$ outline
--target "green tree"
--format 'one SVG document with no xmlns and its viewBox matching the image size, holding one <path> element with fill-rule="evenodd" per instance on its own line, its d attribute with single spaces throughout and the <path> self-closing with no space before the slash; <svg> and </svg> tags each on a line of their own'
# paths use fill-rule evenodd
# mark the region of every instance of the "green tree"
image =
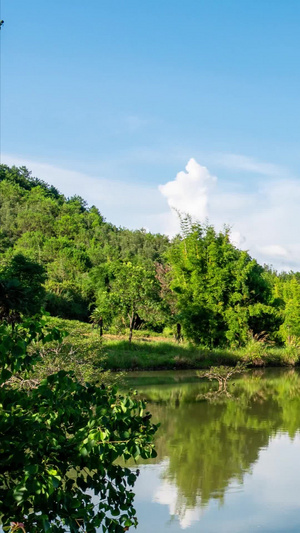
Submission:
<svg viewBox="0 0 300 533">
<path fill-rule="evenodd" d="M 91 283 L 96 269 L 101 277 L 101 271 L 111 270 L 111 265 L 130 262 L 145 269 L 149 274 L 154 276 L 154 261 L 163 262 L 163 255 L 169 244 L 168 238 L 161 235 L 154 235 L 143 230 L 130 231 L 124 228 L 118 228 L 106 222 L 95 206 L 88 207 L 84 199 L 76 195 L 68 199 L 61 195 L 58 190 L 39 179 L 31 176 L 30 171 L 24 167 L 10 167 L 0 164 L 0 251 L 6 254 L 10 252 L 19 253 L 43 265 L 47 270 L 46 297 L 46 308 L 51 314 L 67 318 L 75 318 L 88 321 L 90 311 L 94 306 L 101 282 Z"/>
<path fill-rule="evenodd" d="M 283 322 L 279 330 L 281 338 L 288 344 L 292 343 L 295 339 L 299 339 L 300 335 L 300 283 L 296 276 L 292 274 L 293 275 L 281 280 L 280 292 L 284 301 Z"/>
<path fill-rule="evenodd" d="M 0 267 L 0 319 L 4 320 L 11 323 L 14 323 L 20 320 L 22 315 L 33 315 L 39 312 L 43 303 L 45 296 L 45 290 L 43 286 L 46 276 L 44 267 L 20 254 L 17 254 L 6 260 Z"/>
<path fill-rule="evenodd" d="M 168 256 L 171 267 L 171 288 L 177 296 L 178 319 L 182 323 L 185 334 L 188 338 L 197 343 L 201 343 L 211 347 L 224 344 L 228 341 L 232 344 L 241 344 L 246 342 L 248 332 L 251 328 L 255 334 L 261 332 L 275 322 L 276 310 L 272 305 L 272 294 L 271 287 L 263 275 L 265 271 L 247 253 L 239 250 L 231 244 L 229 229 L 217 233 L 213 226 L 194 223 L 187 217 L 182 220 L 183 234 L 177 237 L 169 251 Z"/>
<path fill-rule="evenodd" d="M 86 385 L 78 383 L 72 375 L 63 371 L 50 375 L 39 384 L 32 386 L 30 370 L 40 358 L 39 345 L 60 337 L 58 330 L 49 330 L 44 322 L 28 319 L 13 329 L 4 323 L 0 324 L 0 359 L 1 365 L 0 390 L 0 423 L 1 445 L 0 470 L 0 522 L 4 529 L 10 529 L 11 523 L 24 524 L 25 530 L 34 533 L 46 532 L 83 531 L 95 533 L 101 525 L 103 531 L 120 533 L 131 525 L 136 525 L 137 520 L 133 502 L 134 495 L 132 489 L 138 473 L 116 463 L 117 458 L 155 457 L 152 438 L 156 428 L 150 421 L 150 415 L 144 412 L 145 404 L 131 395 L 120 395 L 114 387 Z"/>
<path fill-rule="evenodd" d="M 141 319 L 148 319 L 150 314 L 155 311 L 158 294 L 158 288 L 155 278 L 141 266 L 134 266 L 131 262 L 118 264 L 114 271 L 114 280 L 110 282 L 107 292 L 102 290 L 98 295 L 97 306 L 106 318 L 110 315 L 120 317 L 124 325 L 129 328 L 129 342 L 131 342 L 134 328 L 138 317 Z"/>
</svg>

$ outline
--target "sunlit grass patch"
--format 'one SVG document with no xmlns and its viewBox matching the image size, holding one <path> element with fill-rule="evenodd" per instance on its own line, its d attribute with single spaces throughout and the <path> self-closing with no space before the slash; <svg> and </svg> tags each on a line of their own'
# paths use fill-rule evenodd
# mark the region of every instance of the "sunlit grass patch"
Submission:
<svg viewBox="0 0 300 533">
<path fill-rule="evenodd" d="M 243 361 L 254 367 L 259 366 L 294 366 L 299 363 L 300 349 L 295 343 L 284 347 L 278 347 L 262 340 L 251 339 L 245 347 L 237 348 L 218 348 L 210 349 L 204 346 L 195 346 L 185 341 L 178 342 L 172 337 L 143 330 L 134 332 L 133 341 L 129 342 L 127 334 L 115 335 L 106 332 L 100 337 L 98 328 L 93 328 L 91 324 L 70 320 L 49 317 L 50 324 L 68 332 L 68 336 L 64 340 L 65 347 L 72 346 L 77 354 L 71 366 L 75 368 L 86 363 L 95 368 L 117 371 L 124 370 L 160 370 L 167 369 L 171 370 L 202 369 L 220 365 L 234 366 L 239 361 Z M 62 365 L 66 363 L 66 356 L 62 353 Z"/>
</svg>

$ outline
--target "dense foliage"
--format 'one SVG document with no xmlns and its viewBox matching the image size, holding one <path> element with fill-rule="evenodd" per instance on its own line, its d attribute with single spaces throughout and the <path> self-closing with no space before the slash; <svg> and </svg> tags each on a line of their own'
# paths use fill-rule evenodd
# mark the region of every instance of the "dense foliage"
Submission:
<svg viewBox="0 0 300 533">
<path fill-rule="evenodd" d="M 31 532 L 51 531 L 55 532 L 76 531 L 96 532 L 101 525 L 102 531 L 121 532 L 137 522 L 133 501 L 134 495 L 132 489 L 138 473 L 116 463 L 117 458 L 155 457 L 152 438 L 156 428 L 150 421 L 150 415 L 144 412 L 145 404 L 131 395 L 121 396 L 113 386 L 82 384 L 64 370 L 49 375 L 39 383 L 33 382 L 27 375 L 40 358 L 40 345 L 53 340 L 59 340 L 60 334 L 56 328 L 48 328 L 45 321 L 34 316 L 12 326 L 4 320 L 0 325 L 0 359 L 1 365 L 0 388 L 0 424 L 1 446 L 0 471 L 0 522 L 5 530 L 12 530 L 12 524 Z"/>
<path fill-rule="evenodd" d="M 22 254 L 45 268 L 47 279 L 45 285 L 46 294 L 45 307 L 51 314 L 62 317 L 87 321 L 91 312 L 96 305 L 104 291 L 108 291 L 112 282 L 115 286 L 116 271 L 121 272 L 123 264 L 131 263 L 136 268 L 145 269 L 147 279 L 155 283 L 155 262 L 161 262 L 168 243 L 167 237 L 160 235 L 153 235 L 143 230 L 131 231 L 106 223 L 96 207 L 88 208 L 83 199 L 77 196 L 67 199 L 53 187 L 31 176 L 27 169 L 1 165 L 0 170 L 0 249 L 4 263 L 12 255 Z"/>
<path fill-rule="evenodd" d="M 183 336 L 195 343 L 211 347 L 245 345 L 251 336 L 264 336 L 276 343 L 296 344 L 300 334 L 299 326 L 300 306 L 300 277 L 298 273 L 278 274 L 266 266 L 262 267 L 245 251 L 238 250 L 230 241 L 229 229 L 217 232 L 212 226 L 194 223 L 188 217 L 182 218 L 182 232 L 172 242 L 164 235 L 154 235 L 143 230 L 132 231 L 107 223 L 95 206 L 89 207 L 80 196 L 66 198 L 54 187 L 32 176 L 26 168 L 7 167 L 3 164 L 0 168 L 0 312 L 3 318 L 7 313 L 7 301 L 20 300 L 20 282 L 23 287 L 22 306 L 12 312 L 30 314 L 41 299 L 46 310 L 53 316 L 84 321 L 91 320 L 105 330 L 118 331 L 128 328 L 130 341 L 134 329 L 142 327 L 162 332 L 165 327 L 171 327 L 179 340 Z M 29 276 L 31 272 L 38 282 L 44 277 L 44 284 L 40 293 L 31 300 L 24 284 L 26 267 Z"/>
<path fill-rule="evenodd" d="M 194 343 L 210 347 L 252 345 L 251 357 L 260 362 L 262 340 L 285 344 L 291 349 L 290 360 L 296 360 L 292 349 L 298 348 L 300 333 L 300 274 L 291 272 L 280 274 L 261 266 L 244 251 L 239 250 L 231 243 L 229 229 L 218 232 L 211 226 L 192 222 L 188 217 L 182 218 L 182 232 L 172 241 L 161 235 L 153 235 L 143 230 L 132 231 L 107 224 L 96 207 L 88 207 L 81 197 L 66 198 L 55 188 L 32 176 L 27 169 L 1 165 L 0 170 L 0 429 L 1 441 L 0 476 L 0 520 L 5 530 L 47 531 L 94 532 L 101 526 L 103 531 L 120 532 L 137 523 L 132 490 L 138 472 L 119 465 L 118 459 L 155 457 L 152 439 L 156 430 L 143 403 L 132 394 L 120 395 L 114 386 L 103 380 L 101 343 L 97 333 L 87 336 L 75 327 L 73 338 L 81 338 L 75 359 L 72 343 L 63 341 L 63 334 L 54 324 L 56 319 L 42 318 L 42 306 L 53 316 L 92 322 L 101 328 L 128 328 L 130 342 L 135 328 L 147 327 L 160 332 L 165 327 L 173 328 L 179 341 L 183 336 Z"/>
<path fill-rule="evenodd" d="M 5 320 L 10 323 L 13 323 L 20 320 L 22 315 L 30 316 L 36 314 L 40 309 L 45 297 L 45 291 L 43 284 L 46 278 L 43 266 L 28 259 L 20 253 L 3 260 L 2 265 L 0 265 L 0 320 Z"/>
<path fill-rule="evenodd" d="M 184 219 L 183 224 L 185 231 L 182 237 L 178 239 L 169 250 L 169 259 L 172 266 L 172 276 L 171 287 L 177 294 L 178 319 L 183 324 L 184 330 L 190 339 L 209 346 L 223 345 L 227 342 L 239 345 L 247 341 L 248 332 L 252 331 L 254 335 L 263 331 L 273 332 L 280 324 L 280 319 L 278 315 L 278 306 L 272 295 L 272 286 L 264 274 L 264 269 L 244 251 L 239 250 L 231 244 L 228 230 L 217 233 L 212 226 L 193 223 L 188 219 Z"/>
</svg>

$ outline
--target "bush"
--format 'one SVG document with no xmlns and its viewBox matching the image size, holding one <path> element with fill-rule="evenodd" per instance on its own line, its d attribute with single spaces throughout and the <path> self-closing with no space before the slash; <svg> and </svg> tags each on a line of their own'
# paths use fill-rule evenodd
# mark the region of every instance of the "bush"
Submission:
<svg viewBox="0 0 300 533">
<path fill-rule="evenodd" d="M 4 529 L 24 528 L 31 533 L 52 531 L 57 533 L 83 531 L 95 533 L 101 524 L 103 532 L 122 532 L 131 525 L 136 525 L 137 520 L 133 502 L 134 495 L 132 489 L 138 473 L 116 464 L 118 458 L 155 457 L 152 439 L 157 427 L 150 422 L 150 413 L 144 413 L 145 404 L 135 398 L 134 394 L 120 395 L 115 387 L 79 383 L 72 374 L 62 371 L 49 375 L 40 382 L 30 377 L 30 371 L 40 358 L 40 345 L 60 340 L 60 332 L 55 328 L 48 328 L 45 322 L 36 318 L 15 325 L 14 329 L 5 324 L 0 324 L 0 360 L 2 370 L 0 380 L 0 431 L 1 435 L 0 480 L 0 522 Z"/>
</svg>

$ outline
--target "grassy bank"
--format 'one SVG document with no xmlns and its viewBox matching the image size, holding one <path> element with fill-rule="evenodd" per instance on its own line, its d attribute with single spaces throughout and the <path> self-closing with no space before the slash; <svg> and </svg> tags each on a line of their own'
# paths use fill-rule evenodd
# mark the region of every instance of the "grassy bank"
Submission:
<svg viewBox="0 0 300 533">
<path fill-rule="evenodd" d="M 215 350 L 211 351 L 203 348 L 197 348 L 184 343 L 179 344 L 168 338 L 151 338 L 146 340 L 137 338 L 130 344 L 126 339 L 104 338 L 103 343 L 104 350 L 107 356 L 106 360 L 107 368 L 115 370 L 121 369 L 128 370 L 190 369 L 207 368 L 215 364 L 220 365 L 234 365 L 238 360 L 237 356 L 232 352 L 225 350 Z"/>
<path fill-rule="evenodd" d="M 65 367 L 73 369 L 80 368 L 84 369 L 86 365 L 90 375 L 102 369 L 115 371 L 126 370 L 201 369 L 222 365 L 234 365 L 239 361 L 246 361 L 252 366 L 286 366 L 299 364 L 300 359 L 300 349 L 296 346 L 281 348 L 267 345 L 254 339 L 250 339 L 246 347 L 238 349 L 209 349 L 202 347 L 195 347 L 185 342 L 178 343 L 170 337 L 164 337 L 143 331 L 136 332 L 133 340 L 130 344 L 126 337 L 106 334 L 100 338 L 98 329 L 93 329 L 90 324 L 54 318 L 49 318 L 50 323 L 68 332 L 68 336 L 64 340 L 64 347 L 55 363 L 59 365 L 59 358 Z"/>
</svg>

